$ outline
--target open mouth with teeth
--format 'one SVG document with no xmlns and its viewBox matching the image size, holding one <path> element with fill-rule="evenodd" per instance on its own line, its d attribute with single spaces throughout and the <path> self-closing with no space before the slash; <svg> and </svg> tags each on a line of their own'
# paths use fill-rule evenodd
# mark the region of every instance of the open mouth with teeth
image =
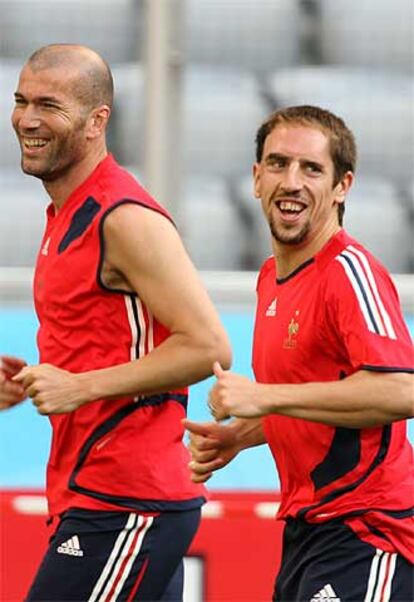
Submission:
<svg viewBox="0 0 414 602">
<path fill-rule="evenodd" d="M 285 200 L 276 201 L 276 205 L 280 211 L 284 215 L 298 215 L 307 207 L 303 203 L 295 201 Z"/>
<path fill-rule="evenodd" d="M 47 146 L 46 145 L 48 141 L 44 139 L 38 138 L 24 138 L 23 140 L 23 144 L 26 149 L 30 149 L 43 148 L 41 147 Z"/>
</svg>

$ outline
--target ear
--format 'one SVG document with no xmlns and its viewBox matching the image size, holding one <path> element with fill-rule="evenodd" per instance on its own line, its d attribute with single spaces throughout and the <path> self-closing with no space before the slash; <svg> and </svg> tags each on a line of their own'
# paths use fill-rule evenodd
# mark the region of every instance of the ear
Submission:
<svg viewBox="0 0 414 602">
<path fill-rule="evenodd" d="M 334 192 L 334 199 L 337 204 L 341 204 L 344 203 L 346 197 L 353 183 L 354 179 L 354 174 L 349 170 L 338 183 L 335 187 Z"/>
<path fill-rule="evenodd" d="M 111 108 L 107 105 L 102 105 L 92 111 L 89 117 L 89 122 L 88 126 L 87 135 L 88 139 L 94 139 L 99 137 L 105 133 L 105 131 L 111 112 Z"/>
<path fill-rule="evenodd" d="M 260 164 L 258 163 L 254 163 L 253 168 L 253 189 L 255 198 L 260 199 L 261 197 L 260 189 L 261 181 L 261 175 Z"/>
</svg>

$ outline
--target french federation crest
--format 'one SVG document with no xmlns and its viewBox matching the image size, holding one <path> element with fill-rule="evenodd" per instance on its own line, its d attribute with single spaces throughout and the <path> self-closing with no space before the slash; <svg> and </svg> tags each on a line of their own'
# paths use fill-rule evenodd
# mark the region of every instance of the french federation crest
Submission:
<svg viewBox="0 0 414 602">
<path fill-rule="evenodd" d="M 299 310 L 296 310 L 295 315 L 291 320 L 288 326 L 288 336 L 284 339 L 283 343 L 283 347 L 287 349 L 291 349 L 296 348 L 297 344 L 297 337 L 299 330 L 299 323 L 295 320 L 299 315 Z"/>
</svg>

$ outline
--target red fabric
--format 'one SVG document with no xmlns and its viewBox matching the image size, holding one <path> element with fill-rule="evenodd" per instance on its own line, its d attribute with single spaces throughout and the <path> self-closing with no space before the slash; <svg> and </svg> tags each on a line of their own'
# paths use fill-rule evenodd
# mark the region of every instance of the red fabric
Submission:
<svg viewBox="0 0 414 602">
<path fill-rule="evenodd" d="M 258 300 L 253 349 L 253 368 L 258 381 L 264 383 L 296 383 L 336 381 L 361 369 L 380 371 L 413 371 L 413 352 L 412 343 L 401 313 L 395 288 L 385 269 L 360 245 L 342 230 L 324 247 L 316 257 L 283 281 L 276 281 L 275 263 L 271 258 L 264 263 L 258 279 Z M 341 429 L 300 419 L 271 415 L 263 419 L 264 430 L 279 471 L 282 499 L 278 517 L 296 516 L 302 511 L 307 520 L 316 522 L 360 511 L 362 516 L 347 521 L 363 539 L 382 549 L 397 550 L 411 559 L 413 554 L 409 539 L 414 537 L 413 517 L 406 516 L 413 505 L 413 452 L 406 435 L 406 424 L 404 420 L 388 426 L 357 430 Z M 384 534 L 385 539 L 373 534 L 368 526 L 380 515 L 381 519 L 376 527 Z M 345 442 L 343 448 L 337 443 L 341 440 Z M 324 476 L 316 482 L 316 474 Z M 350 454 L 354 454 L 355 461 L 350 461 Z"/>
<path fill-rule="evenodd" d="M 104 250 L 101 238 L 102 224 L 106 214 L 120 202 L 137 203 L 170 217 L 125 170 L 119 167 L 109 155 L 91 175 L 67 200 L 56 215 L 52 204 L 48 209 L 48 220 L 36 267 L 34 286 L 35 305 L 40 325 L 38 335 L 40 360 L 76 373 L 122 364 L 146 354 L 168 337 L 168 330 L 154 318 L 146 305 L 138 298 L 120 291 L 114 292 L 103 288 L 98 277 Z M 190 500 L 193 505 L 200 506 L 205 488 L 191 483 L 187 466 L 190 457 L 182 442 L 183 432 L 181 421 L 185 414 L 185 398 L 187 389 L 170 392 L 182 397 L 183 403 L 173 399 L 154 406 L 143 407 L 131 413 L 102 436 L 96 437 L 97 429 L 122 410 L 134 404 L 133 399 L 99 400 L 86 404 L 74 412 L 51 417 L 53 436 L 47 474 L 47 491 L 50 513 L 55 516 L 70 507 L 97 509 L 125 509 L 125 503 L 121 505 L 112 499 L 97 499 L 88 494 L 76 492 L 68 483 L 76 465 L 89 442 L 93 442 L 76 477 L 77 485 L 100 494 L 128 498 L 181 504 Z M 62 242 L 69 231 L 73 233 L 62 251 Z M 86 220 L 87 226 L 74 226 L 74 220 Z M 84 209 L 89 207 L 95 211 L 91 219 Z M 152 510 L 144 505 L 141 510 Z"/>
</svg>

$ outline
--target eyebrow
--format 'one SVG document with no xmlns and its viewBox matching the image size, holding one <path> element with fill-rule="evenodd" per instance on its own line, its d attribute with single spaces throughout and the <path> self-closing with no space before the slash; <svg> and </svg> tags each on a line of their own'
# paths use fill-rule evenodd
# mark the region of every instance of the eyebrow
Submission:
<svg viewBox="0 0 414 602">
<path fill-rule="evenodd" d="M 50 102 L 60 104 L 60 102 L 57 97 L 51 96 L 43 96 L 36 98 L 36 102 Z M 18 92 L 15 92 L 14 95 L 15 99 L 24 99 L 25 97 L 22 93 Z"/>
<path fill-rule="evenodd" d="M 289 155 L 283 155 L 285 154 L 272 152 L 265 156 L 264 159 L 266 162 L 277 159 L 289 159 Z"/>
<path fill-rule="evenodd" d="M 278 160 L 291 160 L 292 156 L 281 153 L 272 152 L 265 156 L 263 160 L 267 163 L 271 161 Z M 320 162 L 304 157 L 300 158 L 300 162 L 323 169 L 324 165 Z"/>
</svg>

